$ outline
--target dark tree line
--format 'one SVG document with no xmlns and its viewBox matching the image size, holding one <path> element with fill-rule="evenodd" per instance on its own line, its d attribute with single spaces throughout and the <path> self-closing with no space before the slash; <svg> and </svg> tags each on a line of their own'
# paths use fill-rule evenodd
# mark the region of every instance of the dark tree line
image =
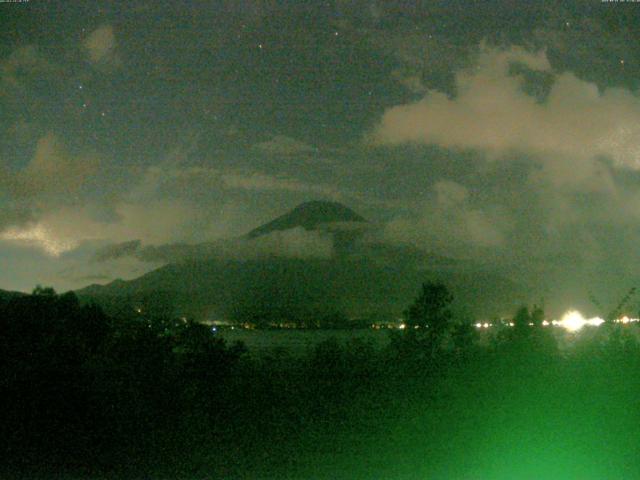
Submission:
<svg viewBox="0 0 640 480">
<path fill-rule="evenodd" d="M 397 422 L 412 421 L 415 415 L 426 415 L 427 423 L 440 426 L 430 444 L 446 444 L 448 432 L 474 415 L 486 416 L 485 407 L 502 401 L 515 413 L 535 410 L 541 401 L 551 403 L 585 393 L 606 397 L 613 387 L 621 400 L 635 392 L 610 383 L 623 375 L 640 372 L 640 350 L 629 330 L 612 324 L 583 340 L 577 337 L 572 352 L 561 354 L 550 328 L 542 327 L 542 309 L 522 307 L 513 316 L 514 327 L 502 330 L 483 344 L 471 319 L 454 316 L 450 291 L 440 283 L 425 283 L 405 313 L 406 329 L 395 334 L 387 347 L 357 338 L 345 343 L 333 338 L 316 345 L 300 358 L 280 347 L 257 354 L 238 344 L 229 346 L 206 325 L 134 312 L 108 316 L 96 305 L 82 305 L 73 293 L 58 295 L 51 289 L 37 288 L 32 295 L 17 296 L 0 303 L 0 476 L 34 477 L 38 471 L 48 473 L 69 471 L 81 476 L 145 477 L 152 471 L 168 478 L 280 478 L 294 468 L 312 468 L 304 455 L 322 448 L 329 452 L 350 448 L 354 435 L 368 438 L 394 429 Z M 385 444 L 386 433 L 377 440 Z M 204 469 L 210 477 L 197 474 Z"/>
<path fill-rule="evenodd" d="M 230 375 L 243 352 L 243 346 L 228 347 L 223 340 L 214 337 L 205 325 L 159 318 L 151 319 L 132 314 L 127 317 L 109 318 L 96 305 L 81 305 L 74 293 L 58 295 L 51 289 L 38 287 L 31 295 L 17 296 L 0 305 L 0 440 L 2 463 L 19 469 L 42 464 L 52 469 L 68 467 L 98 467 L 117 464 L 123 451 L 143 458 L 142 452 L 153 447 L 153 437 L 159 432 L 173 428 L 185 410 L 194 410 L 199 404 L 214 409 L 221 395 L 217 388 Z"/>
</svg>

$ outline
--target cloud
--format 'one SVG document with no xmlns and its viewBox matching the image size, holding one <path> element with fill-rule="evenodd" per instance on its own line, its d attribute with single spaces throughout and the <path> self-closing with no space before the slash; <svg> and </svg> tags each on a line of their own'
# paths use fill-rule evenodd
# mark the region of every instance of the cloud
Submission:
<svg viewBox="0 0 640 480">
<path fill-rule="evenodd" d="M 83 285 L 88 282 L 95 283 L 101 282 L 103 283 L 113 279 L 111 276 L 106 274 L 90 274 L 88 275 L 74 276 L 70 275 L 70 276 L 61 275 L 73 282 L 77 282 Z"/>
<path fill-rule="evenodd" d="M 152 261 L 173 262 L 185 260 L 210 259 L 214 258 L 221 259 L 250 260 L 269 257 L 296 258 L 300 259 L 321 258 L 330 258 L 333 253 L 333 236 L 327 232 L 317 231 L 308 231 L 301 227 L 273 232 L 252 239 L 242 238 L 227 239 L 199 244 L 174 244 L 144 247 L 137 252 L 136 257 L 143 261 Z"/>
<path fill-rule="evenodd" d="M 90 61 L 94 64 L 106 66 L 116 66 L 120 64 L 120 59 L 116 51 L 116 41 L 112 25 L 104 25 L 93 31 L 84 41 L 83 45 Z"/>
<path fill-rule="evenodd" d="M 419 75 L 413 74 L 404 74 L 401 70 L 397 70 L 392 72 L 392 76 L 402 85 L 410 92 L 414 94 L 423 94 L 428 90 L 421 79 Z"/>
<path fill-rule="evenodd" d="M 177 243 L 142 246 L 139 240 L 130 241 L 108 245 L 97 250 L 94 255 L 94 261 L 105 262 L 131 256 L 143 262 L 173 263 L 189 260 L 224 259 L 247 260 L 269 257 L 276 257 L 306 259 L 315 258 L 330 258 L 333 254 L 333 237 L 328 231 L 308 231 L 301 227 L 297 227 L 288 230 L 272 232 L 250 239 L 242 237 L 195 244 Z"/>
<path fill-rule="evenodd" d="M 99 244 L 117 244 L 137 239 L 146 244 L 135 253 L 145 261 L 203 254 L 191 251 L 188 245 L 240 233 L 256 220 L 255 208 L 248 204 L 243 191 L 258 192 L 275 192 L 332 196 L 339 194 L 330 187 L 302 182 L 294 178 L 185 164 L 186 160 L 177 161 L 171 160 L 143 169 L 123 168 L 98 177 L 109 165 L 103 165 L 97 156 L 89 154 L 71 154 L 56 135 L 49 133 L 37 140 L 34 155 L 24 168 L 17 170 L 0 167 L 0 200 L 4 200 L 4 207 L 0 213 L 0 239 L 31 248 L 35 247 L 51 256 L 57 256 L 88 243 Z M 103 259 L 122 251 L 117 249 L 98 252 L 97 259 Z M 118 175 L 118 187 L 114 190 L 102 181 Z M 108 193 L 96 196 L 96 191 Z"/>
<path fill-rule="evenodd" d="M 132 240 L 114 244 L 108 245 L 97 250 L 94 255 L 94 260 L 98 262 L 103 262 L 127 256 L 132 256 L 140 250 L 141 240 Z"/>
<path fill-rule="evenodd" d="M 0 239 L 5 241 L 42 249 L 46 253 L 51 256 L 56 257 L 77 247 L 78 243 L 72 239 L 59 239 L 52 235 L 48 228 L 41 224 L 32 224 L 25 227 L 12 227 L 0 232 Z"/>
<path fill-rule="evenodd" d="M 141 199 L 156 196 L 160 191 L 165 193 L 169 191 L 184 192 L 186 187 L 193 190 L 195 185 L 207 190 L 245 190 L 261 192 L 284 192 L 307 193 L 337 198 L 341 196 L 341 191 L 330 185 L 303 181 L 291 175 L 269 174 L 254 170 L 232 168 L 224 169 L 219 169 L 206 166 L 179 166 L 166 164 L 147 168 L 140 176 L 140 181 L 131 189 L 130 198 Z"/>
<path fill-rule="evenodd" d="M 2 195 L 2 186 L 0 183 L 0 200 L 3 204 L 3 206 L 0 210 L 0 233 L 4 232 L 6 229 L 20 225 L 23 225 L 33 220 L 33 214 L 30 209 Z"/>
<path fill-rule="evenodd" d="M 274 155 L 287 155 L 306 154 L 317 153 L 318 149 L 298 140 L 282 135 L 275 135 L 272 139 L 254 145 L 253 148 L 261 152 Z"/>
<path fill-rule="evenodd" d="M 257 172 L 250 173 L 234 172 L 223 173 L 220 177 L 225 187 L 233 189 L 237 189 L 261 191 L 284 191 L 302 193 L 309 193 L 323 195 L 333 198 L 337 198 L 341 196 L 340 192 L 336 189 L 328 185 L 306 183 L 291 177 L 270 175 Z"/>
<path fill-rule="evenodd" d="M 463 252 L 470 247 L 499 247 L 504 245 L 509 225 L 504 213 L 494 210 L 487 212 L 472 205 L 467 188 L 455 182 L 445 180 L 436 182 L 432 187 L 429 200 L 421 204 L 409 215 L 395 218 L 386 224 L 383 238 L 393 243 L 410 243 L 427 250 L 438 250 L 449 253 L 455 252 Z"/>
<path fill-rule="evenodd" d="M 56 195 L 69 196 L 76 194 L 84 185 L 90 177 L 96 174 L 99 169 L 99 159 L 94 155 L 75 156 L 68 153 L 58 138 L 52 133 L 48 133 L 37 141 L 35 153 L 28 165 L 20 173 L 17 177 L 17 182 L 19 186 L 17 193 L 32 196 Z"/>
<path fill-rule="evenodd" d="M 19 226 L 28 221 L 36 221 L 40 217 L 62 206 L 80 203 L 83 192 L 91 183 L 100 169 L 100 158 L 93 153 L 70 154 L 58 137 L 52 133 L 48 133 L 37 140 L 34 155 L 22 169 L 11 169 L 0 164 L 0 197 L 4 204 L 0 217 L 0 231 L 10 226 Z M 37 227 L 31 226 L 34 231 L 41 232 Z M 33 233 L 38 237 L 41 233 Z M 19 235 L 14 231 L 14 237 Z"/>
<path fill-rule="evenodd" d="M 327 232 L 306 230 L 300 226 L 295 228 L 282 231 L 276 231 L 248 240 L 242 242 L 242 247 L 240 253 L 242 257 L 247 258 L 269 256 L 279 256 L 289 258 L 298 258 L 302 259 L 317 258 L 330 258 L 333 253 L 333 236 Z"/>
<path fill-rule="evenodd" d="M 178 262 L 186 260 L 200 260 L 221 257 L 224 251 L 222 242 L 208 242 L 196 244 L 180 243 L 175 243 L 156 245 L 142 245 L 141 240 L 133 240 L 109 245 L 99 248 L 94 254 L 92 259 L 96 262 L 108 262 L 122 258 L 131 257 L 143 262 L 150 263 L 167 263 Z"/>
<path fill-rule="evenodd" d="M 130 198 L 138 200 L 153 197 L 161 193 L 166 196 L 168 192 L 183 193 L 187 188 L 193 191 L 203 190 L 209 192 L 213 191 L 244 190 L 260 192 L 281 192 L 306 193 L 334 198 L 342 197 L 341 191 L 331 185 L 314 182 L 303 181 L 290 174 L 277 174 L 265 173 L 254 168 L 247 169 L 233 168 L 220 169 L 204 165 L 183 165 L 173 162 L 165 162 L 159 165 L 152 165 L 139 174 L 140 179 L 128 194 Z"/>
<path fill-rule="evenodd" d="M 0 99 L 4 99 L 14 102 L 18 99 L 23 99 L 26 90 L 26 86 L 30 79 L 35 77 L 39 77 L 55 75 L 62 72 L 60 68 L 46 58 L 35 45 L 29 45 L 15 49 L 7 58 L 0 62 Z"/>
<path fill-rule="evenodd" d="M 88 243 L 98 244 L 111 243 L 119 243 L 128 238 L 144 238 L 146 242 L 159 244 L 176 241 L 188 232 L 193 231 L 197 222 L 198 213 L 194 207 L 184 202 L 155 200 L 140 204 L 119 201 L 113 207 L 117 219 L 113 221 L 106 221 L 95 216 L 95 209 L 91 204 L 80 207 L 75 205 L 63 206 L 41 214 L 29 223 L 7 228 L 0 232 L 0 240 L 37 248 L 51 256 L 58 256 Z"/>
<path fill-rule="evenodd" d="M 475 67 L 459 71 L 454 78 L 458 94 L 452 98 L 438 91 L 430 91 L 419 101 L 390 108 L 385 112 L 369 138 L 372 143 L 380 145 L 397 145 L 406 143 L 436 145 L 450 149 L 477 150 L 487 153 L 490 158 L 500 158 L 511 153 L 535 154 L 543 163 L 546 156 L 553 156 L 555 162 L 569 159 L 571 164 L 587 165 L 599 157 L 607 157 L 617 166 L 640 170 L 640 99 L 628 90 L 613 88 L 600 92 L 595 84 L 584 81 L 569 72 L 554 73 L 544 51 L 532 53 L 518 47 L 499 49 L 481 45 Z M 512 69 L 517 64 L 526 70 L 553 74 L 553 83 L 547 96 L 542 101 L 524 91 L 526 79 L 521 69 Z"/>
</svg>

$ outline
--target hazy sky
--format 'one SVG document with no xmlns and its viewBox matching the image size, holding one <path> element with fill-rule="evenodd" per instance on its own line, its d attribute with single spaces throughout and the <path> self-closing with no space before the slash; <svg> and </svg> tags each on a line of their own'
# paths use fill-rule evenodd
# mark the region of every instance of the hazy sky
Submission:
<svg viewBox="0 0 640 480">
<path fill-rule="evenodd" d="M 95 252 L 123 242 L 122 249 L 208 241 L 240 235 L 308 199 L 338 200 L 377 224 L 384 241 L 475 260 L 522 277 L 553 276 L 556 282 L 608 282 L 613 276 L 630 285 L 639 277 L 640 189 L 640 4 L 624 3 L 537 1 L 266 1 L 32 1 L 0 4 L 0 279 L 0 288 L 30 290 L 38 282 L 61 290 L 138 275 L 159 265 L 123 255 L 114 260 L 96 260 Z"/>
</svg>

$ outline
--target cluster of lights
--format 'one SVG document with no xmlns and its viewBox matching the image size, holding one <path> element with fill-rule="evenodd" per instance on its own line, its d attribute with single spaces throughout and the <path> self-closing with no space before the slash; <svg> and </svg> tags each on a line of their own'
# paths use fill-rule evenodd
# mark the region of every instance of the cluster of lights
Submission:
<svg viewBox="0 0 640 480">
<path fill-rule="evenodd" d="M 640 321 L 640 319 L 636 318 L 630 318 L 626 316 L 624 316 L 619 319 L 614 320 L 614 323 L 623 323 L 621 324 L 635 323 Z"/>
<path fill-rule="evenodd" d="M 483 323 L 476 323 L 475 326 L 477 328 L 489 328 L 493 326 L 493 325 L 487 322 Z"/>
<path fill-rule="evenodd" d="M 571 310 L 563 315 L 562 319 L 559 321 L 552 321 L 552 324 L 564 328 L 570 332 L 575 332 L 581 329 L 585 326 L 599 326 L 605 322 L 601 317 L 595 317 L 587 319 L 579 312 L 575 310 Z"/>
<path fill-rule="evenodd" d="M 550 322 L 545 319 L 542 323 L 542 327 L 553 326 L 558 326 L 570 332 L 576 332 L 587 326 L 597 327 L 605 323 L 605 320 L 599 317 L 586 318 L 579 312 L 575 310 L 571 310 L 564 314 L 560 320 L 553 320 Z M 627 316 L 614 320 L 614 323 L 624 324 L 635 323 L 640 321 L 638 318 L 631 318 Z M 493 324 L 487 322 L 481 323 L 475 323 L 475 327 L 479 329 L 487 329 L 494 326 Z M 505 326 L 512 327 L 516 326 L 512 321 L 504 324 Z M 533 323 L 529 323 L 529 326 L 533 326 Z"/>
</svg>

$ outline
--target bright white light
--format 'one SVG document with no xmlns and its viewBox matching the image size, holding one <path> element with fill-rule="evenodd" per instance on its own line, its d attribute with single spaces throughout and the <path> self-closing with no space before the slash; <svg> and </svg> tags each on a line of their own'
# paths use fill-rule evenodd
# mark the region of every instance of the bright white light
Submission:
<svg viewBox="0 0 640 480">
<path fill-rule="evenodd" d="M 556 324 L 562 327 L 571 332 L 575 332 L 581 329 L 586 325 L 593 326 L 598 326 L 605 322 L 602 318 L 596 317 L 589 319 L 585 319 L 583 315 L 577 311 L 573 310 L 568 312 L 564 315 L 560 321 L 556 322 Z"/>
<path fill-rule="evenodd" d="M 599 326 L 605 322 L 604 319 L 597 317 L 587 320 L 587 324 L 591 326 Z"/>
<path fill-rule="evenodd" d="M 560 320 L 543 320 L 540 324 L 544 327 L 551 326 L 558 326 L 563 328 L 570 332 L 576 332 L 580 330 L 585 326 L 589 326 L 598 327 L 606 321 L 600 317 L 586 318 L 577 310 L 570 310 L 564 314 Z M 618 319 L 612 321 L 615 323 L 628 324 L 638 322 L 640 322 L 640 318 L 630 318 L 626 316 L 623 316 Z M 479 322 L 474 324 L 475 327 L 479 329 L 484 329 L 492 327 L 493 324 L 486 322 L 483 323 Z M 514 322 L 509 322 L 504 325 L 511 327 L 515 326 Z M 529 323 L 529 326 L 534 326 L 534 323 Z"/>
<path fill-rule="evenodd" d="M 575 311 L 568 311 L 562 318 L 558 324 L 569 331 L 574 332 L 580 330 L 584 326 L 586 322 L 583 316 L 579 312 Z"/>
</svg>

